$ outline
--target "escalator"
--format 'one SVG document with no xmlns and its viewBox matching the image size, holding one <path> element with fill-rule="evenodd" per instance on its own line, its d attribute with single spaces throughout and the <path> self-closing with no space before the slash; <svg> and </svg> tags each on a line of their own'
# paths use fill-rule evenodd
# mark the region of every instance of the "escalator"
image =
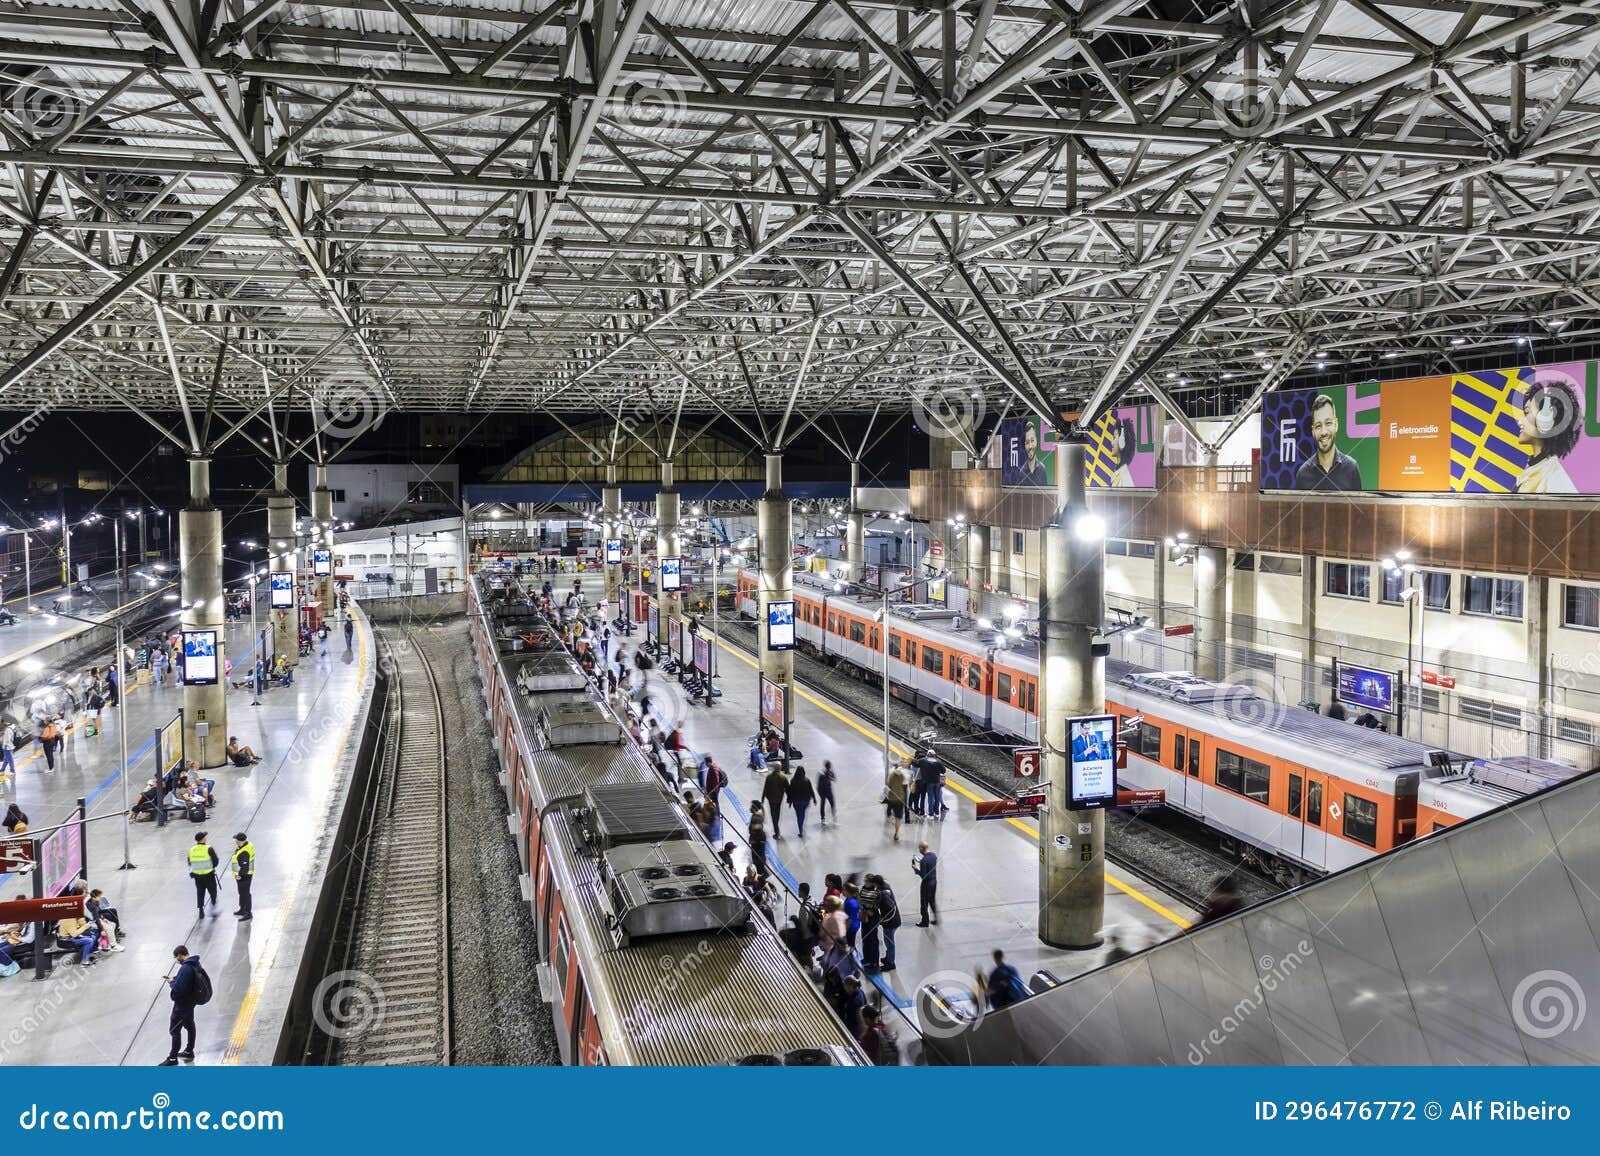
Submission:
<svg viewBox="0 0 1600 1156">
<path fill-rule="evenodd" d="M 1336 1065 L 1340 1064 L 1493 1065 L 1591 1064 L 1600 1062 L 1600 774 L 1592 772 L 1049 989 L 1002 1011 L 989 1013 L 958 1033 L 924 1041 L 929 1063 L 1011 1065 Z"/>
</svg>

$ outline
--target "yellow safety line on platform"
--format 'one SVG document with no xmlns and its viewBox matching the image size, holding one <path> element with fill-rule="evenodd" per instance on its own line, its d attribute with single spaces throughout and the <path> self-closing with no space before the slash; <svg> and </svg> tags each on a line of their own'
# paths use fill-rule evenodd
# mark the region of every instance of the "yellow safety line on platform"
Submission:
<svg viewBox="0 0 1600 1156">
<path fill-rule="evenodd" d="M 1107 870 L 1105 879 L 1114 887 L 1181 928 L 1188 929 L 1191 923 L 1162 904 L 1117 877 Z M 881 743 L 882 735 L 869 730 L 802 688 L 797 688 L 799 696 L 877 744 Z M 1005 821 L 1037 843 L 1038 836 L 1036 828 L 1012 816 Z M 717 638 L 720 647 L 752 667 L 759 669 L 759 664 L 742 651 Z M 982 801 L 980 797 L 960 784 L 947 780 L 948 787 L 974 803 Z M 902 759 L 909 758 L 909 751 L 891 742 L 888 749 Z"/>
<path fill-rule="evenodd" d="M 303 872 L 292 880 L 281 901 L 264 949 L 255 967 L 223 1057 L 223 1065 L 236 1065 L 239 1061 L 258 1012 L 260 1000 L 281 944 L 284 929 L 305 876 Z M 365 631 L 359 631 L 358 666 L 356 682 L 358 705 L 367 667 L 367 640 Z M 331 764 L 334 769 L 339 765 L 354 726 L 343 731 Z"/>
</svg>

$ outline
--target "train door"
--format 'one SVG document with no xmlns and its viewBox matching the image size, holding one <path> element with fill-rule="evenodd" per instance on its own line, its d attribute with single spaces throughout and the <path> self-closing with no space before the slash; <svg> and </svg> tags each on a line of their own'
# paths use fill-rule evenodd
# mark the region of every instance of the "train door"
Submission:
<svg viewBox="0 0 1600 1156">
<path fill-rule="evenodd" d="M 1304 772 L 1303 820 L 1301 824 L 1300 859 L 1319 870 L 1325 866 L 1329 824 L 1327 778 L 1322 773 L 1309 769 Z M 1300 769 L 1291 770 L 1290 791 L 1291 812 L 1293 800 L 1294 779 Z"/>
<path fill-rule="evenodd" d="M 1176 791 L 1169 791 L 1169 802 L 1187 811 L 1198 813 L 1202 804 L 1199 779 L 1200 765 L 1198 740 L 1190 740 L 1187 733 L 1179 729 L 1173 729 L 1167 741 L 1170 745 L 1172 767 L 1177 777 L 1171 781 Z"/>
</svg>

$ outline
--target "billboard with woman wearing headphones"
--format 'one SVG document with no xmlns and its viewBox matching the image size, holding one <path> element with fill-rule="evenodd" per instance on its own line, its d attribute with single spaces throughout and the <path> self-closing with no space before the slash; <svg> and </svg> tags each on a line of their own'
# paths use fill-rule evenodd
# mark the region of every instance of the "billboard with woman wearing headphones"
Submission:
<svg viewBox="0 0 1600 1156">
<path fill-rule="evenodd" d="M 1361 490 L 1390 492 L 1527 494 L 1531 495 L 1600 494 L 1600 362 L 1574 362 L 1389 381 L 1366 385 L 1368 399 L 1377 401 L 1376 478 L 1361 468 Z M 1269 397 L 1263 412 L 1262 489 L 1357 487 L 1293 485 L 1287 472 L 1268 469 L 1280 451 L 1277 424 L 1266 420 L 1300 397 L 1320 393 L 1310 389 Z"/>
</svg>

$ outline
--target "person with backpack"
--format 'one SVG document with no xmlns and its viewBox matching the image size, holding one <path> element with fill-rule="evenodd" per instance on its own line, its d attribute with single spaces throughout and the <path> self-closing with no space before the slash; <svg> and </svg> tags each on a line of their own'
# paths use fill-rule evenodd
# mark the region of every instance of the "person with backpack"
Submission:
<svg viewBox="0 0 1600 1156">
<path fill-rule="evenodd" d="M 881 1013 L 878 1008 L 868 1005 L 861 1010 L 864 1030 L 860 1041 L 865 1052 L 875 1066 L 900 1066 L 900 1050 L 898 1040 L 883 1021 Z"/>
<path fill-rule="evenodd" d="M 708 757 L 706 761 L 704 775 L 704 795 L 712 810 L 714 815 L 720 815 L 720 793 L 728 784 L 728 778 L 725 772 Z"/>
<path fill-rule="evenodd" d="M 220 859 L 215 849 L 206 843 L 207 831 L 196 833 L 194 844 L 188 850 L 187 859 L 190 872 L 195 888 L 198 916 L 204 918 L 206 898 L 211 900 L 213 917 L 217 916 L 220 901 L 217 879 L 217 870 L 220 864 Z"/>
<path fill-rule="evenodd" d="M 989 974 L 986 983 L 988 1001 L 991 1010 L 999 1010 L 1021 1001 L 1027 994 L 1026 987 L 1017 968 L 1005 962 L 1004 952 L 997 948 L 993 953 L 994 967 Z"/>
<path fill-rule="evenodd" d="M 894 891 L 888 881 L 882 875 L 874 876 L 878 890 L 876 908 L 879 930 L 882 936 L 884 951 L 880 972 L 891 972 L 896 970 L 896 955 L 895 934 L 902 923 L 902 917 Z"/>
<path fill-rule="evenodd" d="M 172 951 L 178 966 L 176 973 L 165 977 L 172 1003 L 169 1025 L 171 1048 L 168 1056 L 157 1066 L 176 1066 L 181 1059 L 193 1061 L 195 1057 L 195 1008 L 210 1002 L 214 991 L 210 977 L 203 969 L 198 955 L 191 955 L 185 945 L 179 945 Z M 183 1034 L 187 1032 L 187 1047 L 182 1047 Z"/>
<path fill-rule="evenodd" d="M 56 755 L 64 740 L 62 734 L 63 727 L 62 720 L 56 716 L 51 716 L 39 733 L 39 742 L 47 763 L 46 773 L 55 771 Z"/>
</svg>

